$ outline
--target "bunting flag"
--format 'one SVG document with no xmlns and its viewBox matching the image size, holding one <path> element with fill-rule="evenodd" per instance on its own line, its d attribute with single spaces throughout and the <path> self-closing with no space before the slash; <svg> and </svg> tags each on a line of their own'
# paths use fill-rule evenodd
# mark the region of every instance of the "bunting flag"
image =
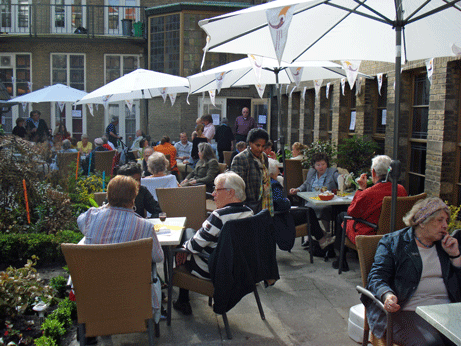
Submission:
<svg viewBox="0 0 461 346">
<path fill-rule="evenodd" d="M 292 75 L 294 80 L 297 87 L 299 87 L 299 83 L 300 85 L 303 69 L 303 67 L 290 67 L 289 69 Z"/>
<path fill-rule="evenodd" d="M 379 94 L 381 97 L 381 90 L 383 82 L 383 73 L 379 73 L 378 75 L 377 73 L 378 89 Z"/>
<path fill-rule="evenodd" d="M 273 43 L 274 48 L 279 65 L 281 61 L 287 38 L 289 26 L 290 26 L 294 11 L 294 6 L 287 6 L 271 9 L 266 10 L 266 14 L 268 25 L 271 35 Z"/>
<path fill-rule="evenodd" d="M 452 46 L 452 50 L 455 56 L 461 56 L 461 48 L 454 44 Z"/>
<path fill-rule="evenodd" d="M 341 63 L 343 67 L 346 72 L 347 79 L 349 83 L 351 91 L 353 89 L 358 73 L 358 72 L 361 62 L 360 60 L 350 60 L 348 61 L 341 61 Z"/>
<path fill-rule="evenodd" d="M 167 95 L 169 96 L 171 102 L 171 106 L 173 106 L 175 102 L 177 95 L 177 93 L 172 93 Z"/>
<path fill-rule="evenodd" d="M 323 79 L 319 79 L 321 80 L 314 80 L 315 95 L 318 100 L 319 97 L 319 92 L 323 82 Z"/>
<path fill-rule="evenodd" d="M 341 85 L 342 91 L 342 95 L 345 96 L 345 88 L 346 78 L 341 78 Z"/>
<path fill-rule="evenodd" d="M 99 108 L 99 104 L 96 104 L 95 107 L 95 108 L 97 112 Z"/>
<path fill-rule="evenodd" d="M 306 85 L 303 89 L 302 96 L 302 100 L 304 101 L 305 100 L 305 96 L 307 88 Z"/>
<path fill-rule="evenodd" d="M 210 36 L 207 36 L 206 40 L 206 44 L 204 48 L 203 49 L 203 53 L 204 51 L 201 64 L 202 65 L 200 67 L 202 72 L 204 64 L 206 54 L 209 48 L 210 38 L 211 40 Z"/>
<path fill-rule="evenodd" d="M 167 95 L 167 88 L 165 87 L 161 88 L 158 89 L 160 94 L 162 97 L 164 101 L 164 103 L 165 103 Z"/>
<path fill-rule="evenodd" d="M 362 77 L 359 77 L 358 79 L 357 77 L 356 84 L 357 82 L 356 87 L 356 96 L 360 94 L 361 93 L 362 81 L 363 83 Z"/>
<path fill-rule="evenodd" d="M 220 72 L 222 73 L 217 73 L 215 74 L 217 90 L 217 94 L 218 92 L 219 94 L 223 83 L 224 75 L 225 77 L 226 72 Z"/>
<path fill-rule="evenodd" d="M 94 116 L 93 109 L 93 104 L 89 104 L 91 103 L 87 104 L 87 106 L 91 115 Z"/>
<path fill-rule="evenodd" d="M 297 87 L 295 86 L 297 85 L 295 85 L 290 92 L 289 96 L 291 99 L 292 95 L 292 94 Z"/>
<path fill-rule="evenodd" d="M 432 86 L 432 78 L 433 74 L 434 66 L 433 62 L 434 58 L 433 58 L 426 60 L 426 62 L 427 76 Z"/>
<path fill-rule="evenodd" d="M 263 61 L 263 57 L 250 54 L 249 53 L 248 57 L 256 77 L 257 83 L 259 83 L 261 79 L 261 74 Z"/>
<path fill-rule="evenodd" d="M 265 92 L 265 86 L 267 85 L 263 84 L 258 83 L 258 84 L 255 85 L 256 88 L 261 99 L 263 98 L 264 90 Z"/>
<path fill-rule="evenodd" d="M 128 108 L 130 112 L 131 114 L 132 112 L 133 104 L 133 100 L 125 100 L 126 105 Z"/>
<path fill-rule="evenodd" d="M 188 93 L 186 100 L 187 104 L 190 105 L 189 96 L 191 94 Z"/>
<path fill-rule="evenodd" d="M 59 107 L 61 112 L 63 111 L 65 104 L 64 102 L 57 102 L 57 103 Z"/>
<path fill-rule="evenodd" d="M 32 92 L 32 82 L 27 82 L 29 92 Z"/>
<path fill-rule="evenodd" d="M 22 108 L 24 113 L 26 113 L 26 109 L 28 104 L 27 102 L 22 102 Z"/>
<path fill-rule="evenodd" d="M 329 99 L 329 93 L 331 84 L 329 81 L 326 86 L 326 98 Z"/>
<path fill-rule="evenodd" d="M 104 95 L 106 96 L 102 96 L 102 100 L 104 108 L 107 109 L 107 105 L 109 100 L 112 96 L 113 95 Z"/>
<path fill-rule="evenodd" d="M 215 102 L 215 100 L 216 90 L 210 90 L 208 91 L 210 98 L 211 102 L 214 107 L 216 107 Z"/>
</svg>

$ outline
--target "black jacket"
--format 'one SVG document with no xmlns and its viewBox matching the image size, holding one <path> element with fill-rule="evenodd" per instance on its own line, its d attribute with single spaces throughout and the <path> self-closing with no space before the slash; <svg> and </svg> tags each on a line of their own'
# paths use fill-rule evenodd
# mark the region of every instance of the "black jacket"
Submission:
<svg viewBox="0 0 461 346">
<path fill-rule="evenodd" d="M 148 211 L 151 215 L 152 218 L 158 218 L 161 209 L 158 202 L 154 199 L 152 195 L 146 187 L 141 185 L 139 188 L 138 194 L 135 200 L 136 213 L 142 217 L 145 217 L 145 211 Z"/>
</svg>

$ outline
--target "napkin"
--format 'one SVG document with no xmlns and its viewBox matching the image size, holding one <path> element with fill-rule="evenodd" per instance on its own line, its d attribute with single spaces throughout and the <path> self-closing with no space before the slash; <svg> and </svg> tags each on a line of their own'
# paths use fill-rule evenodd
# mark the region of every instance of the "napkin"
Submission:
<svg viewBox="0 0 461 346">
<path fill-rule="evenodd" d="M 345 182 L 345 178 L 343 174 L 342 174 L 338 176 L 338 188 L 341 194 L 342 193 L 344 192 Z"/>
</svg>

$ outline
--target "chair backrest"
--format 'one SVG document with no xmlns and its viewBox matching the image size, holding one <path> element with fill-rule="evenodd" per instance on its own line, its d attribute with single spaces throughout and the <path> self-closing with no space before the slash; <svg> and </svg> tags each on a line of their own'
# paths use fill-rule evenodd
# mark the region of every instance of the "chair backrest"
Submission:
<svg viewBox="0 0 461 346">
<path fill-rule="evenodd" d="M 163 212 L 167 212 L 167 217 L 187 217 L 186 226 L 198 230 L 207 217 L 206 208 L 206 185 L 198 185 L 200 186 L 195 186 L 176 188 L 157 188 L 156 193 L 157 193 L 158 201 Z"/>
<path fill-rule="evenodd" d="M 374 260 L 375 255 L 378 244 L 383 235 L 358 235 L 356 238 L 356 245 L 359 259 L 362 282 L 363 287 L 366 287 L 368 275 Z"/>
<path fill-rule="evenodd" d="M 225 163 L 218 163 L 219 167 L 219 173 L 224 173 L 227 169 L 228 165 Z"/>
<path fill-rule="evenodd" d="M 177 188 L 178 186 L 176 178 L 174 175 L 169 174 L 161 177 L 152 177 L 142 178 L 141 181 L 141 185 L 146 187 L 152 195 L 154 199 L 158 201 L 157 193 L 157 189 L 160 188 Z"/>
<path fill-rule="evenodd" d="M 423 199 L 427 197 L 427 193 L 423 193 L 413 196 L 397 197 L 396 213 L 395 224 L 395 230 L 390 230 L 391 199 L 391 196 L 384 197 L 382 205 L 380 217 L 378 223 L 378 227 L 377 234 L 381 235 L 389 233 L 406 227 L 403 221 L 403 217 L 410 211 L 413 206 L 418 200 Z"/>
<path fill-rule="evenodd" d="M 96 171 L 102 172 L 104 171 L 106 175 L 107 176 L 111 174 L 112 166 L 113 162 L 113 158 L 116 152 L 117 151 L 98 151 L 94 152 L 94 161 L 95 159 L 94 165 Z"/>
<path fill-rule="evenodd" d="M 70 164 L 74 163 L 76 164 L 78 156 L 78 152 L 67 152 L 65 153 L 57 153 L 57 164 L 59 168 L 60 174 L 63 177 L 68 177 L 70 173 L 71 174 L 74 173 L 75 175 L 75 169 L 72 173 Z"/>
<path fill-rule="evenodd" d="M 94 199 L 98 206 L 102 206 L 105 201 L 107 197 L 107 192 L 95 192 L 94 195 Z"/>
<path fill-rule="evenodd" d="M 86 336 L 93 336 L 141 332 L 146 331 L 146 320 L 153 318 L 151 299 L 151 270 L 153 238 L 148 238 L 129 242 L 114 244 L 92 245 L 62 244 L 61 247 L 71 275 L 77 299 L 78 323 L 85 323 Z"/>
<path fill-rule="evenodd" d="M 286 182 L 287 186 L 286 187 L 288 192 L 291 188 L 296 188 L 300 186 L 304 182 L 303 180 L 302 169 L 302 165 L 300 160 L 286 160 L 286 172 L 283 174 L 286 174 Z"/>
<path fill-rule="evenodd" d="M 230 167 L 231 165 L 231 157 L 233 153 L 233 151 L 223 151 L 224 161 L 226 163 L 227 167 Z"/>
</svg>

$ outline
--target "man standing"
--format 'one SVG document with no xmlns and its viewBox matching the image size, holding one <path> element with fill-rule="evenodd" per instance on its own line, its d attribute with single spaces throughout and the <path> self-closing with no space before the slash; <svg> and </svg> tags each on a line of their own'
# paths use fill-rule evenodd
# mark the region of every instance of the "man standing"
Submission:
<svg viewBox="0 0 461 346">
<path fill-rule="evenodd" d="M 233 147 L 231 142 L 235 139 L 231 129 L 228 125 L 228 121 L 226 117 L 221 120 L 222 125 L 221 125 L 216 129 L 215 140 L 217 143 L 217 148 L 219 159 L 219 163 L 224 163 L 224 158 L 223 151 L 231 151 Z"/>
<path fill-rule="evenodd" d="M 214 180 L 215 188 L 213 194 L 217 209 L 205 220 L 201 228 L 194 234 L 194 230 L 190 228 L 186 229 L 185 238 L 189 239 L 182 245 L 192 253 L 205 253 L 210 254 L 216 247 L 221 230 L 226 222 L 230 220 L 245 218 L 252 216 L 253 214 L 252 210 L 243 204 L 246 198 L 245 191 L 245 184 L 242 178 L 233 172 L 227 172 L 218 175 Z M 186 267 L 195 275 L 206 279 L 210 279 L 208 265 L 208 261 L 196 255 L 192 255 L 189 261 L 186 262 Z M 179 295 L 178 300 L 173 303 L 173 307 L 185 315 L 190 315 L 192 311 L 189 301 L 189 291 L 181 288 Z M 177 262 L 184 262 L 184 258 L 180 259 L 178 257 Z"/>
<path fill-rule="evenodd" d="M 112 143 L 115 149 L 116 148 L 118 147 L 117 141 L 119 140 L 117 139 L 122 139 L 122 137 L 118 136 L 116 129 L 117 124 L 118 126 L 119 121 L 118 117 L 114 116 L 115 117 L 112 117 L 111 123 L 107 126 L 106 130 L 106 134 L 108 138 L 108 141 Z"/>
<path fill-rule="evenodd" d="M 237 142 L 242 141 L 246 142 L 247 137 L 248 133 L 251 129 L 256 128 L 256 124 L 254 119 L 250 116 L 249 110 L 246 106 L 242 110 L 242 115 L 237 117 L 236 119 L 235 126 L 235 138 Z"/>
<path fill-rule="evenodd" d="M 48 127 L 46 123 L 43 119 L 40 119 L 41 113 L 37 110 L 32 110 L 30 113 L 30 118 L 27 119 L 26 128 L 27 135 L 29 140 L 33 142 L 41 143 L 45 141 L 50 138 L 50 132 Z"/>
<path fill-rule="evenodd" d="M 207 137 L 208 141 L 208 143 L 211 143 L 211 140 L 214 138 L 215 134 L 215 127 L 213 124 L 213 120 L 211 115 L 209 114 L 201 116 L 201 119 L 204 126 L 203 134 Z"/>
</svg>

